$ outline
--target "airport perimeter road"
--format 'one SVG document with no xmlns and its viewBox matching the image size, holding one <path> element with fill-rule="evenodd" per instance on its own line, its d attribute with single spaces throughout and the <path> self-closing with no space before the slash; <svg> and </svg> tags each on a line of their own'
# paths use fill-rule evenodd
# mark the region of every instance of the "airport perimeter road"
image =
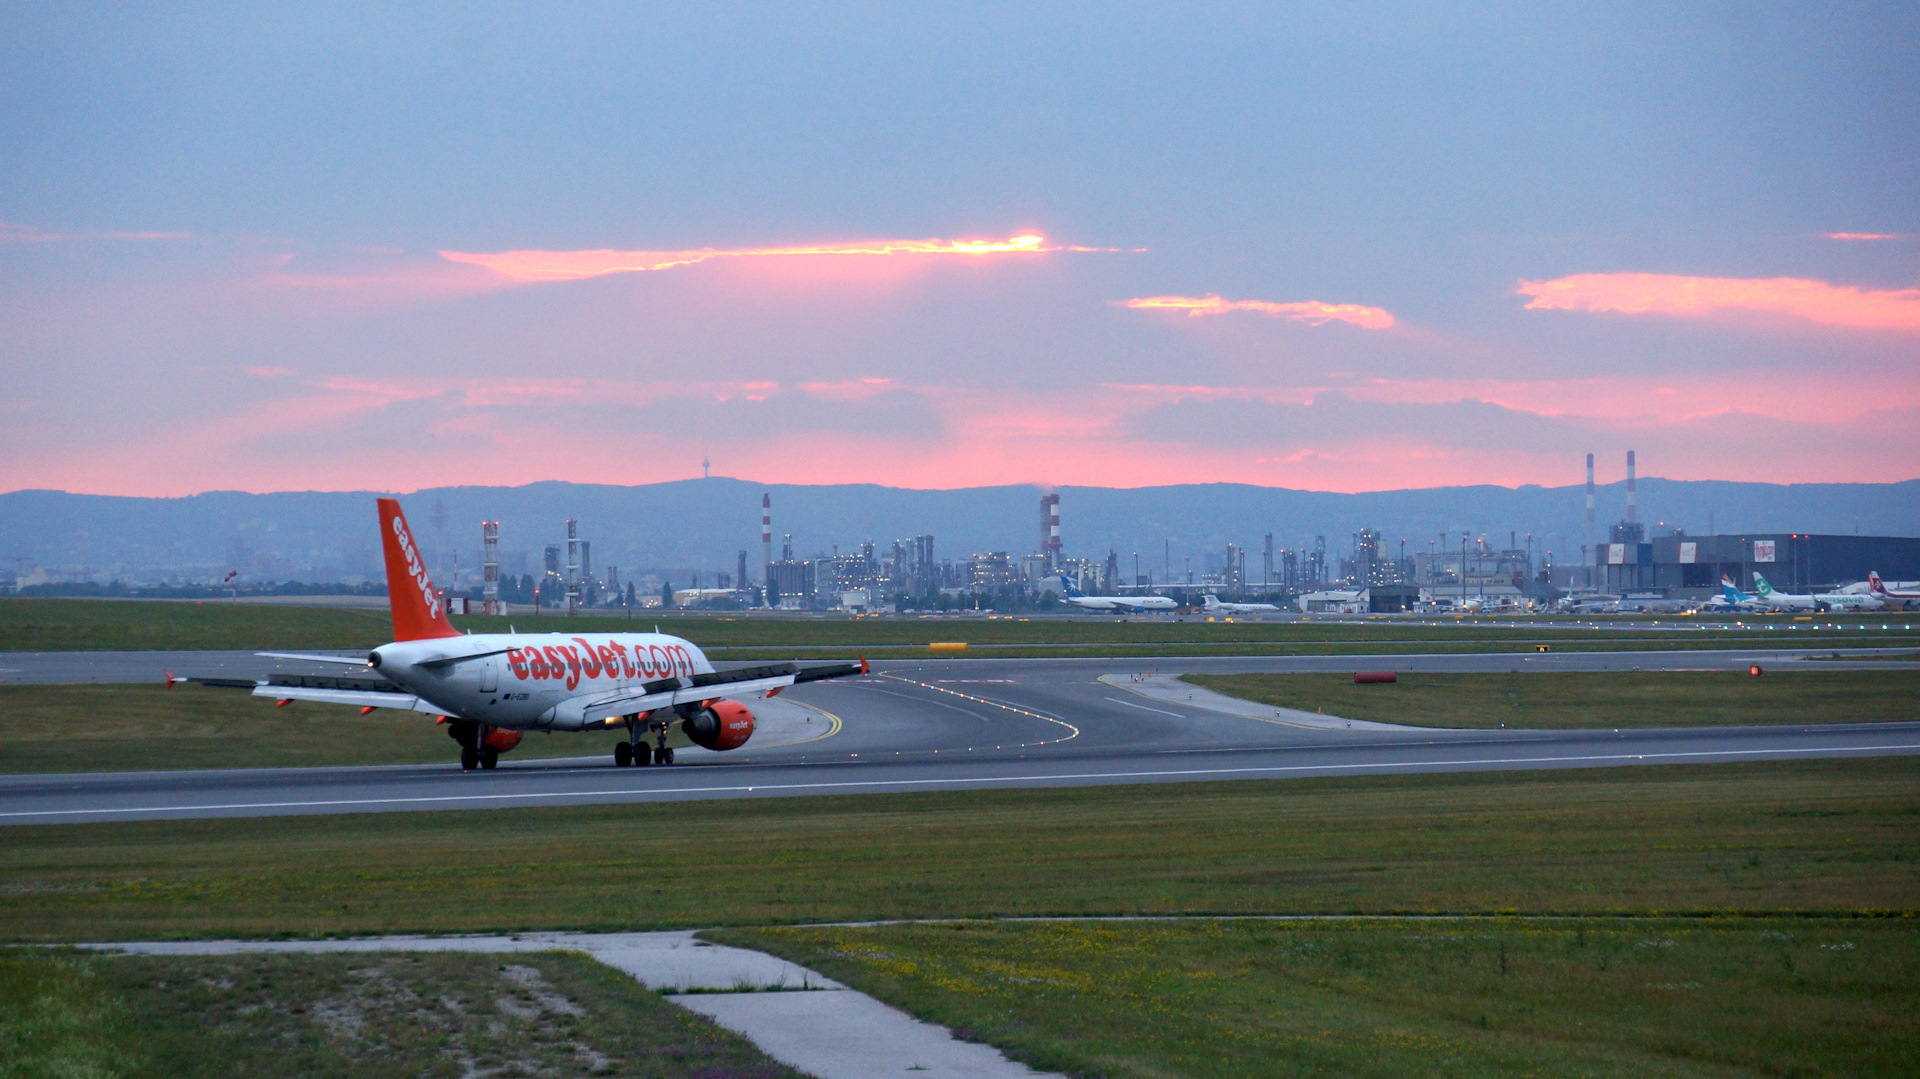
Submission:
<svg viewBox="0 0 1920 1079">
<path fill-rule="evenodd" d="M 1920 723 L 1610 731 L 1455 731 L 1414 728 L 1330 729 L 1231 715 L 1139 695 L 1098 678 L 1147 670 L 1424 669 L 1430 670 L 1739 668 L 1755 659 L 1779 663 L 1775 653 L 1643 653 L 1274 658 L 1239 660 L 1053 660 L 901 661 L 877 665 L 874 677 L 802 686 L 782 696 L 819 709 L 833 733 L 806 743 L 711 754 L 684 751 L 676 766 L 617 769 L 610 764 L 611 735 L 531 735 L 579 739 L 586 758 L 502 763 L 498 771 L 461 774 L 455 765 L 0 776 L 0 823 L 17 824 L 194 817 L 480 808 L 648 801 L 1500 769 L 1559 768 L 1920 753 Z"/>
</svg>

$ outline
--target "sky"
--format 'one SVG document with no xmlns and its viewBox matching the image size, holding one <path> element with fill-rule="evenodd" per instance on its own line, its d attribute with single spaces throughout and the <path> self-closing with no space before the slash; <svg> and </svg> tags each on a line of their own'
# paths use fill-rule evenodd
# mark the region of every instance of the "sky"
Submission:
<svg viewBox="0 0 1920 1079">
<path fill-rule="evenodd" d="M 1645 476 L 1775 482 L 1890 481 L 1920 477 L 1920 8 L 1912 4 L 1114 5 L 18 5 L 0 9 L 0 486 L 163 497 L 209 490 L 394 490 L 558 480 L 630 485 L 712 474 L 783 483 L 1148 485 L 1222 481 L 1330 491 L 1580 482 L 1586 452 L 1616 481 L 1631 447 Z"/>
</svg>

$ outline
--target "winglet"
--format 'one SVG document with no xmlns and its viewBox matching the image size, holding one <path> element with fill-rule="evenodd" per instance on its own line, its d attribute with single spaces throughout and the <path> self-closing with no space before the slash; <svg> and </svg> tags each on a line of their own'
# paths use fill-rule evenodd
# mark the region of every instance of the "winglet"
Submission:
<svg viewBox="0 0 1920 1079">
<path fill-rule="evenodd" d="M 378 502 L 381 535 L 387 572 L 390 606 L 396 641 L 442 638 L 458 636 L 446 616 L 397 499 L 381 498 Z"/>
<path fill-rule="evenodd" d="M 163 669 L 163 673 L 165 680 L 166 687 L 169 691 L 176 682 L 183 682 L 189 679 L 173 675 L 170 670 Z"/>
<path fill-rule="evenodd" d="M 867 660 L 862 656 L 859 662 L 861 675 L 864 676 L 868 675 L 870 671 L 870 666 Z"/>
</svg>

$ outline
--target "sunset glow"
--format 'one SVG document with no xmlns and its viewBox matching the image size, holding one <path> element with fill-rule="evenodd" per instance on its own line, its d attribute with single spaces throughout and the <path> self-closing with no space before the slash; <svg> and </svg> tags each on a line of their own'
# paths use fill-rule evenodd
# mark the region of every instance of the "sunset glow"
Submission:
<svg viewBox="0 0 1920 1079">
<path fill-rule="evenodd" d="M 1575 275 L 1542 282 L 1522 281 L 1516 293 L 1532 297 L 1526 309 L 1701 316 L 1727 309 L 1785 314 L 1829 326 L 1906 331 L 1920 330 L 1920 289 L 1874 290 L 1797 278 L 1743 279 L 1632 273 Z"/>
<path fill-rule="evenodd" d="M 523 250 L 493 253 L 438 252 L 449 261 L 479 265 L 519 280 L 538 281 L 581 279 L 609 274 L 665 270 L 720 259 L 798 256 L 972 255 L 1051 252 L 1063 249 L 1047 246 L 1044 236 L 1029 234 L 1002 240 L 885 240 L 840 244 L 738 249 L 707 248 L 684 251 L 629 251 L 605 249 L 570 251 Z"/>
<path fill-rule="evenodd" d="M 1903 234 L 1889 233 L 1832 232 L 1823 235 L 1827 239 L 1849 241 L 1870 241 L 1897 240 L 1906 238 Z"/>
<path fill-rule="evenodd" d="M 1395 317 L 1385 309 L 1353 304 L 1330 304 L 1319 301 L 1306 301 L 1282 303 L 1256 300 L 1228 301 L 1217 295 L 1203 297 L 1161 296 L 1124 300 L 1124 306 L 1134 309 L 1158 309 L 1183 311 L 1191 317 L 1218 315 L 1236 311 L 1251 311 L 1319 326 L 1331 321 L 1343 321 L 1366 329 L 1387 329 L 1395 325 Z"/>
</svg>

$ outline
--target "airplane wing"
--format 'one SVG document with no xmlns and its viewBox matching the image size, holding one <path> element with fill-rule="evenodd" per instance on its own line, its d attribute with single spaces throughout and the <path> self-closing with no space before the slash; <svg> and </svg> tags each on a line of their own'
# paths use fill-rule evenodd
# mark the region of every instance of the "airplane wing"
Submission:
<svg viewBox="0 0 1920 1079">
<path fill-rule="evenodd" d="M 422 700 L 415 695 L 389 687 L 381 688 L 385 683 L 367 679 L 278 676 L 270 681 L 208 678 L 193 678 L 186 681 L 218 688 L 248 689 L 253 696 L 277 700 L 302 700 L 314 702 L 423 712 L 435 715 L 446 715 L 446 710 Z"/>
<path fill-rule="evenodd" d="M 627 690 L 598 695 L 584 694 L 559 703 L 555 710 L 555 721 L 576 723 L 699 702 L 726 696 L 775 691 L 797 684 L 867 673 L 868 665 L 862 662 L 801 668 L 797 664 L 787 663 L 653 681 Z"/>
</svg>

